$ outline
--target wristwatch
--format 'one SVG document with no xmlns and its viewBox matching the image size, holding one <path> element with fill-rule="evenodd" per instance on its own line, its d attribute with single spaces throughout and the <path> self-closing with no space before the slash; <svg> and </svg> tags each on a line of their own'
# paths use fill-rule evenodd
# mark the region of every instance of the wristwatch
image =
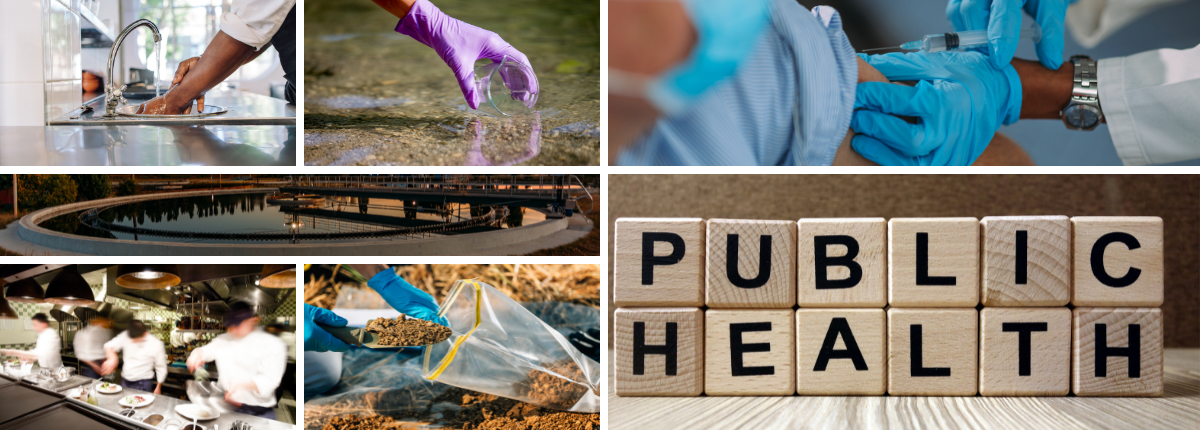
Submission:
<svg viewBox="0 0 1200 430">
<path fill-rule="evenodd" d="M 1088 56 L 1082 55 L 1071 56 L 1069 61 L 1074 64 L 1074 73 L 1072 93 L 1070 101 L 1060 112 L 1060 116 L 1068 129 L 1090 131 L 1102 123 L 1104 118 L 1099 99 L 1097 76 L 1097 62 Z"/>
</svg>

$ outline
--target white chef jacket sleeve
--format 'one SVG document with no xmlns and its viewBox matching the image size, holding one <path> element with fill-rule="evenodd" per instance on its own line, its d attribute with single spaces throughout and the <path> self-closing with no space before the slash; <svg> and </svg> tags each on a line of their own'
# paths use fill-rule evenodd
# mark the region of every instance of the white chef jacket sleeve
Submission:
<svg viewBox="0 0 1200 430">
<path fill-rule="evenodd" d="M 104 349 L 107 351 L 108 348 L 113 348 L 117 352 L 121 352 L 130 340 L 126 332 L 122 332 L 122 333 L 110 340 L 104 344 Z"/>
<path fill-rule="evenodd" d="M 40 336 L 32 353 L 37 356 L 39 362 L 48 363 L 53 361 L 53 359 L 58 357 L 61 351 L 61 347 L 59 344 L 47 341 L 42 341 Z"/>
<path fill-rule="evenodd" d="M 220 30 L 235 39 L 245 44 L 252 46 L 257 50 L 268 44 L 280 27 L 295 4 L 295 0 L 232 0 L 231 11 L 222 15 L 220 26 Z"/>
<path fill-rule="evenodd" d="M 287 360 L 287 350 L 286 345 L 281 341 L 269 344 L 278 347 L 271 347 L 265 348 L 265 353 L 256 373 L 253 379 L 259 394 L 273 393 L 280 384 L 283 376 L 286 370 Z"/>
<path fill-rule="evenodd" d="M 205 346 L 194 349 L 191 356 L 198 357 L 205 362 L 209 362 L 214 361 L 218 353 L 224 348 L 228 346 L 228 343 L 221 337 L 219 336 L 211 341 Z"/>
<path fill-rule="evenodd" d="M 1106 119 L 1112 140 L 1119 156 L 1126 165 L 1140 165 L 1157 164 L 1200 158 L 1200 124 L 1195 119 L 1200 112 L 1200 50 L 1199 46 L 1184 50 L 1162 49 L 1139 53 L 1132 56 L 1102 59 L 1098 63 L 1097 76 L 1101 107 Z"/>
<path fill-rule="evenodd" d="M 155 358 L 155 371 L 158 383 L 164 383 L 168 374 L 168 367 L 165 346 L 160 342 L 157 343 L 158 348 Z"/>
<path fill-rule="evenodd" d="M 1163 6 L 1183 1 L 1181 0 L 1079 0 L 1068 8 L 1066 16 L 1066 25 L 1076 41 L 1085 48 L 1093 47 L 1106 38 L 1137 19 Z"/>
</svg>

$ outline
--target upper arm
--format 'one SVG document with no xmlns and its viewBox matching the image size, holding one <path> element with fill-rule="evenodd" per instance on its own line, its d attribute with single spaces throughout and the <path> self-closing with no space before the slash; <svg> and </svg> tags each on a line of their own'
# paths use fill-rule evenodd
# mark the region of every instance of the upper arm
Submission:
<svg viewBox="0 0 1200 430">
<path fill-rule="evenodd" d="M 851 146 L 852 139 L 855 134 L 853 129 L 848 129 L 834 157 L 833 165 L 838 166 L 877 166 L 878 164 L 873 162 L 858 154 Z M 871 81 L 888 82 L 888 79 L 880 72 L 860 58 L 856 58 L 858 66 L 858 83 Z"/>
</svg>

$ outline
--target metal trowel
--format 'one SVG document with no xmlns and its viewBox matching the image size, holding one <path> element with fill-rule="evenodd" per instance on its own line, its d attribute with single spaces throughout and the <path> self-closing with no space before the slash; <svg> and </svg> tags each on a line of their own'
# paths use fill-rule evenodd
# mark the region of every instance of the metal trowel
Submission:
<svg viewBox="0 0 1200 430">
<path fill-rule="evenodd" d="M 379 344 L 379 336 L 368 331 L 364 328 L 344 327 L 336 327 L 313 321 L 315 324 L 329 333 L 334 337 L 347 343 L 354 346 L 376 349 L 394 350 L 404 348 L 406 346 L 384 346 Z"/>
</svg>

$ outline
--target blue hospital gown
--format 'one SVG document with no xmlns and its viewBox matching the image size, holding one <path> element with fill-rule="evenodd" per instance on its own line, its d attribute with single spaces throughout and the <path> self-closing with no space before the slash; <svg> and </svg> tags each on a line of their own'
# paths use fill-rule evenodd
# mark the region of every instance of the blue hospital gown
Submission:
<svg viewBox="0 0 1200 430">
<path fill-rule="evenodd" d="M 832 7 L 820 6 L 808 11 L 793 0 L 772 0 L 771 22 L 757 41 L 751 54 L 732 77 L 719 84 L 700 98 L 695 106 L 675 116 L 660 118 L 650 131 L 619 155 L 620 165 L 830 165 L 849 126 L 854 103 L 857 74 L 856 55 L 841 28 L 840 17 Z"/>
</svg>

